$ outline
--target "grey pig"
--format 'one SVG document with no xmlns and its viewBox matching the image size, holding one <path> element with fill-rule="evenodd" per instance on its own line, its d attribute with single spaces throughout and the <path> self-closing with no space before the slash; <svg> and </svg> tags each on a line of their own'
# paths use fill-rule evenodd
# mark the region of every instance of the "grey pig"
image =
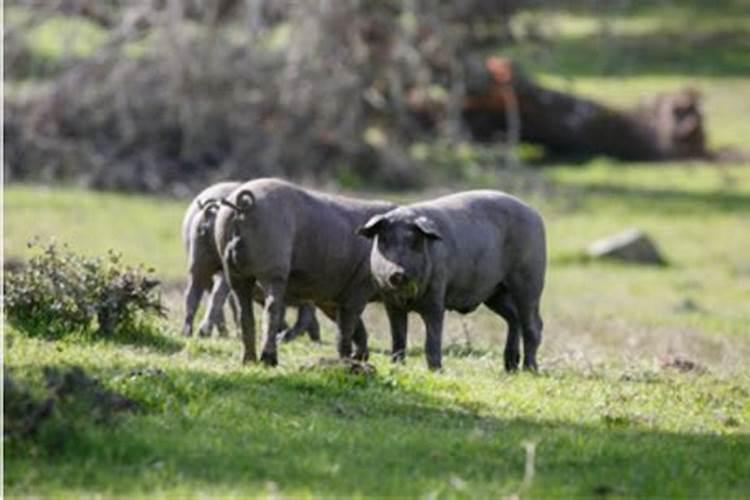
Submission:
<svg viewBox="0 0 750 500">
<path fill-rule="evenodd" d="M 185 319 L 183 329 L 183 335 L 191 336 L 194 316 L 204 292 L 209 291 L 209 303 L 204 317 L 199 326 L 199 336 L 210 336 L 215 325 L 221 335 L 226 336 L 226 324 L 223 311 L 230 289 L 223 273 L 221 260 L 215 243 L 214 228 L 216 213 L 219 207 L 219 200 L 229 194 L 241 184 L 240 182 L 222 182 L 208 187 L 198 194 L 190 204 L 183 219 L 182 228 L 182 237 L 184 246 L 188 255 L 188 277 L 185 295 Z M 297 321 L 291 329 L 282 324 L 283 333 L 278 334 L 287 342 L 303 331 L 307 331 L 312 340 L 319 341 L 319 327 L 312 304 L 302 304 L 299 308 Z M 233 300 L 229 300 L 235 319 L 237 315 L 236 306 Z M 256 301 L 260 293 L 262 299 L 262 291 L 256 290 Z"/>
<path fill-rule="evenodd" d="M 394 361 L 403 359 L 406 346 L 407 311 L 415 311 L 421 315 L 426 327 L 425 355 L 430 369 L 440 369 L 444 310 L 449 309 L 465 314 L 474 310 L 483 303 L 507 322 L 508 332 L 504 354 L 505 370 L 515 371 L 520 361 L 520 333 L 524 348 L 523 368 L 537 370 L 536 352 L 541 341 L 543 323 L 539 313 L 540 301 L 544 285 L 546 264 L 545 224 L 538 212 L 518 199 L 498 191 L 478 190 L 453 194 L 432 200 L 400 207 L 390 212 L 372 217 L 358 232 L 365 237 L 374 239 L 370 259 L 371 271 L 384 300 L 392 329 Z"/>
<path fill-rule="evenodd" d="M 356 229 L 373 216 L 390 210 L 396 206 L 388 202 L 360 200 L 308 190 L 282 180 L 267 178 L 246 182 L 225 199 L 217 215 L 215 234 L 230 285 L 238 301 L 244 350 L 243 362 L 256 362 L 255 325 L 250 299 L 255 285 L 259 284 L 266 296 L 263 319 L 264 345 L 260 360 L 274 366 L 278 361 L 275 333 L 285 301 L 310 300 L 329 315 L 335 315 L 338 331 L 338 353 L 342 358 L 352 355 L 352 340 L 356 345 L 355 358 L 364 359 L 368 357 L 367 336 L 360 317 L 367 303 L 376 297 L 376 288 L 370 276 L 369 265 L 370 242 L 356 235 Z"/>
</svg>

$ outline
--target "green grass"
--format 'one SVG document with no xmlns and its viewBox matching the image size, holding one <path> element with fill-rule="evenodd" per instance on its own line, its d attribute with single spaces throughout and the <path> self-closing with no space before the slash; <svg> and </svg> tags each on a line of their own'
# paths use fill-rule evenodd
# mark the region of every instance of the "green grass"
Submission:
<svg viewBox="0 0 750 500">
<path fill-rule="evenodd" d="M 513 19 L 512 29 L 516 35 L 522 37 L 528 34 L 528 26 L 532 24 L 534 32 L 547 39 L 546 43 L 533 42 L 516 44 L 509 47 L 511 51 L 533 67 L 572 76 L 641 76 L 656 75 L 692 77 L 703 75 L 712 77 L 745 76 L 750 75 L 750 58 L 747 54 L 750 7 L 746 2 L 725 1 L 694 3 L 663 1 L 649 2 L 630 2 L 620 5 L 604 5 L 592 10 L 590 3 L 577 7 L 559 4 L 554 8 L 547 7 L 523 11 Z"/>
<path fill-rule="evenodd" d="M 72 431 L 49 431 L 36 443 L 5 441 L 5 492 L 12 495 L 75 496 L 80 494 L 192 496 L 255 495 L 278 491 L 285 496 L 332 495 L 419 496 L 423 495 L 489 497 L 520 492 L 525 462 L 524 442 L 536 444 L 535 472 L 527 496 L 590 496 L 603 490 L 626 496 L 742 496 L 750 486 L 746 472 L 750 466 L 748 375 L 698 375 L 658 371 L 652 365 L 581 370 L 570 367 L 548 369 L 541 376 L 500 374 L 498 355 L 449 359 L 444 374 L 427 373 L 421 358 L 410 356 L 407 366 L 392 367 L 382 354 L 375 357 L 378 374 L 371 377 L 348 375 L 338 368 L 305 368 L 304 362 L 316 356 L 333 354 L 332 346 L 314 347 L 305 341 L 282 349 L 283 368 L 240 367 L 236 340 L 189 341 L 179 354 L 168 355 L 145 348 L 32 341 L 11 330 L 6 333 L 7 356 L 15 376 L 32 382 L 40 365 L 78 364 L 99 375 L 105 384 L 141 402 L 146 410 L 136 416 L 122 417 L 116 427 L 78 426 Z M 132 370 L 147 367 L 164 369 L 164 375 L 131 377 Z"/>
<path fill-rule="evenodd" d="M 180 239 L 180 226 L 187 203 L 155 198 L 107 193 L 93 193 L 78 189 L 56 189 L 28 186 L 17 186 L 5 190 L 5 219 L 4 249 L 6 257 L 28 257 L 27 243 L 36 236 L 46 239 L 51 238 L 70 244 L 72 248 L 90 255 L 103 255 L 112 248 L 123 253 L 124 260 L 131 264 L 145 263 L 156 268 L 162 277 L 173 279 L 182 276 L 187 263 Z"/>
<path fill-rule="evenodd" d="M 542 175 L 550 187 L 550 195 L 531 195 L 531 200 L 540 207 L 547 221 L 551 265 L 545 309 L 549 330 L 590 330 L 608 317 L 623 315 L 628 318 L 628 327 L 611 326 L 616 347 L 632 325 L 640 327 L 668 326 L 676 336 L 683 329 L 718 335 L 729 333 L 745 334 L 750 323 L 750 309 L 737 306 L 750 298 L 750 261 L 745 250 L 750 247 L 750 233 L 740 230 L 750 224 L 750 170 L 741 166 L 719 168 L 702 164 L 642 166 L 595 161 L 585 167 L 559 167 L 545 170 Z M 5 190 L 5 248 L 6 257 L 27 258 L 26 242 L 34 236 L 53 237 L 91 255 L 101 255 L 112 247 L 122 252 L 126 263 L 154 265 L 159 276 L 167 283 L 183 283 L 187 261 L 179 237 L 179 229 L 185 201 L 89 192 L 81 190 L 16 186 Z M 664 269 L 644 269 L 627 265 L 579 262 L 578 256 L 591 241 L 635 225 L 650 233 L 672 265 Z M 695 311 L 680 312 L 680 304 L 689 299 L 701 306 Z M 559 316 L 570 316 L 570 323 L 554 324 Z M 476 322 L 482 330 L 490 326 L 483 319 Z M 589 306 L 580 312 L 582 300 Z M 429 196 L 412 194 L 406 198 Z M 457 321 L 454 329 L 462 331 Z"/>
<path fill-rule="evenodd" d="M 387 359 L 387 322 L 380 307 L 369 307 L 365 316 L 373 341 L 378 372 L 373 378 L 345 374 L 342 369 L 306 366 L 334 353 L 332 324 L 324 323 L 323 347 L 303 341 L 281 348 L 281 368 L 241 367 L 238 340 L 181 340 L 176 337 L 181 309 L 178 291 L 168 291 L 166 299 L 174 312 L 163 327 L 166 337 L 143 344 L 31 338 L 6 325 L 4 361 L 15 377 L 41 394 L 41 367 L 77 364 L 145 407 L 140 414 L 121 416 L 116 426 L 99 427 L 83 416 L 73 424 L 62 419 L 50 423 L 37 440 L 5 441 L 5 488 L 10 495 L 74 496 L 82 494 L 191 496 L 214 495 L 343 495 L 481 497 L 516 494 L 533 497 L 594 495 L 605 492 L 626 496 L 744 496 L 750 487 L 750 374 L 745 363 L 750 351 L 750 261 L 748 257 L 750 217 L 750 170 L 741 166 L 723 169 L 701 164 L 648 166 L 624 165 L 599 161 L 583 167 L 560 167 L 542 172 L 547 190 L 525 195 L 543 211 L 549 231 L 550 267 L 544 301 L 545 337 L 540 354 L 543 374 L 507 376 L 501 372 L 504 326 L 485 309 L 466 317 L 451 314 L 446 323 L 445 373 L 432 374 L 423 367 L 421 325 L 414 318 L 407 365 L 392 367 Z M 155 264 L 166 281 L 180 280 L 185 270 L 178 225 L 186 202 L 62 189 L 10 186 L 5 191 L 5 256 L 24 256 L 24 241 L 32 235 L 56 236 L 87 252 L 100 253 L 111 247 L 122 250 L 127 261 Z M 611 263 L 586 263 L 577 257 L 590 240 L 632 225 L 644 228 L 655 238 L 672 265 L 663 269 Z M 663 357 L 681 355 L 706 367 L 708 371 L 683 373 L 660 367 Z M 536 444 L 535 474 L 527 492 L 522 485 L 527 440 Z M 140 368 L 161 368 L 165 375 L 134 377 L 128 374 Z M 697 308 L 680 308 L 688 298 Z"/>
<path fill-rule="evenodd" d="M 341 368 L 317 366 L 317 358 L 335 356 L 332 325 L 323 319 L 324 346 L 302 341 L 281 347 L 279 368 L 241 367 L 238 340 L 177 338 L 182 310 L 180 292 L 186 265 L 178 229 L 187 201 L 19 185 L 5 186 L 4 247 L 6 260 L 28 257 L 27 240 L 53 237 L 91 255 L 103 255 L 110 247 L 122 252 L 125 262 L 153 265 L 166 283 L 165 300 L 172 310 L 159 335 L 144 342 L 87 341 L 77 337 L 54 341 L 29 336 L 5 324 L 5 365 L 17 381 L 43 397 L 42 367 L 80 365 L 110 388 L 137 400 L 143 409 L 108 426 L 94 424 L 89 415 L 58 412 L 35 438 L 4 440 L 4 488 L 8 496 L 287 496 L 528 497 L 535 498 L 604 496 L 746 498 L 750 489 L 750 261 L 750 168 L 746 165 L 673 164 L 631 165 L 596 159 L 584 165 L 551 167 L 537 174 L 542 190 L 518 192 L 541 210 L 547 223 L 550 266 L 543 304 L 545 336 L 540 352 L 541 375 L 502 373 L 503 323 L 484 309 L 466 317 L 450 314 L 446 320 L 444 373 L 427 372 L 422 355 L 423 329 L 416 317 L 411 320 L 407 365 L 394 367 L 387 361 L 388 325 L 381 307 L 369 306 L 364 318 L 371 335 L 376 376 L 347 375 Z M 632 105 L 642 96 L 691 84 L 704 93 L 710 146 L 745 147 L 750 128 L 747 4 L 742 1 L 638 1 L 606 14 L 610 35 L 601 35 L 602 20 L 573 1 L 570 8 L 540 13 L 556 38 L 548 46 L 528 43 L 509 51 L 546 84 L 622 106 Z M 658 268 L 584 261 L 580 254 L 590 241 L 632 226 L 641 227 L 653 237 L 671 265 Z M 50 33 L 71 29 L 54 20 L 31 33 L 31 48 L 38 57 L 61 57 Z M 477 150 L 462 145 L 435 166 L 450 174 L 461 165 L 479 163 Z M 514 191 L 525 183 L 476 171 L 471 184 Z M 671 356 L 682 356 L 706 368 L 685 373 L 661 366 Z M 73 55 L 84 56 L 97 44 L 97 34 L 82 30 L 83 45 L 74 45 Z M 534 476 L 525 485 L 526 443 L 534 444 Z M 131 376 L 142 368 L 159 368 L 164 375 Z M 398 201 L 430 196 L 428 192 L 399 195 Z"/>
</svg>

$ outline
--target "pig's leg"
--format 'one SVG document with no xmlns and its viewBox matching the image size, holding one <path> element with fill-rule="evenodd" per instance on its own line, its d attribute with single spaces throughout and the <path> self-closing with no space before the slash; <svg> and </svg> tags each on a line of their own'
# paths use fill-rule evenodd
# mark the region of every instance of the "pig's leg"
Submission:
<svg viewBox="0 0 750 500">
<path fill-rule="evenodd" d="M 544 273 L 536 269 L 520 269 L 508 278 L 509 291 L 515 305 L 520 323 L 524 350 L 523 369 L 535 371 L 538 369 L 536 358 L 536 354 L 542 339 L 543 323 L 539 311 L 540 301 L 544 283 Z"/>
<path fill-rule="evenodd" d="M 357 320 L 352 336 L 353 342 L 357 347 L 355 356 L 364 360 L 369 359 L 369 353 L 366 327 L 360 317 Z M 327 305 L 318 304 L 318 308 L 323 312 L 326 317 L 338 323 L 338 308 Z M 361 307 L 364 311 L 364 306 Z"/>
<path fill-rule="evenodd" d="M 357 321 L 353 333 L 353 341 L 356 348 L 352 358 L 361 361 L 366 361 L 369 359 L 368 336 L 367 331 L 361 317 Z"/>
<path fill-rule="evenodd" d="M 239 321 L 244 348 L 243 363 L 251 363 L 257 360 L 255 340 L 255 323 L 253 307 L 253 291 L 255 284 L 255 280 L 228 275 L 227 277 L 239 310 Z"/>
<path fill-rule="evenodd" d="M 261 359 L 267 366 L 276 366 L 278 363 L 277 348 L 277 334 L 281 329 L 284 319 L 285 308 L 284 303 L 284 296 L 286 289 L 286 280 L 280 279 L 276 279 L 262 285 L 266 293 L 263 318 L 264 342 L 264 346 L 261 355 Z"/>
<path fill-rule="evenodd" d="M 320 341 L 319 330 L 319 326 L 315 317 L 315 307 L 309 304 L 302 304 L 297 309 L 297 319 L 294 325 L 290 328 L 284 328 L 282 324 L 282 330 L 278 335 L 278 341 L 288 342 L 295 339 L 303 332 L 308 332 L 312 340 L 316 341 Z"/>
<path fill-rule="evenodd" d="M 420 312 L 420 314 L 425 324 L 426 329 L 425 354 L 428 367 L 431 370 L 439 370 L 442 366 L 441 360 L 442 356 L 442 340 L 444 313 L 444 308 L 440 305 L 433 305 L 432 307 Z"/>
<path fill-rule="evenodd" d="M 352 344 L 354 333 L 357 328 L 364 305 L 360 306 L 338 306 L 336 313 L 336 320 L 338 328 L 337 347 L 339 355 L 343 360 L 352 356 Z M 361 343 L 363 340 L 365 345 L 358 344 L 357 350 L 360 355 L 367 350 L 366 339 L 359 339 Z"/>
<path fill-rule="evenodd" d="M 223 337 L 227 336 L 226 324 L 223 307 L 230 292 L 229 285 L 222 274 L 215 279 L 213 289 L 210 294 L 208 306 L 204 317 L 199 328 L 199 335 L 203 337 L 210 337 L 214 324 L 218 329 L 219 335 Z"/>
<path fill-rule="evenodd" d="M 233 293 L 228 294 L 228 301 L 232 315 L 233 320 L 235 325 L 239 326 L 239 307 L 237 303 L 237 299 Z M 231 287 L 230 290 L 231 293 Z M 228 279 L 227 282 L 228 284 Z"/>
<path fill-rule="evenodd" d="M 261 308 L 265 307 L 266 296 L 262 288 L 256 284 L 253 294 L 254 300 Z M 282 314 L 282 318 L 281 323 L 278 328 L 280 333 L 288 329 L 288 325 L 285 319 L 285 309 Z"/>
<path fill-rule="evenodd" d="M 210 279 L 198 273 L 191 272 L 188 276 L 188 280 L 185 292 L 185 317 L 183 329 L 183 335 L 188 337 L 192 335 L 194 317 L 204 292 L 210 285 Z"/>
<path fill-rule="evenodd" d="M 311 304 L 305 304 L 299 307 L 299 315 L 305 317 L 305 329 L 311 341 L 317 342 L 321 342 L 320 331 L 320 326 L 317 319 L 315 306 Z M 355 334 L 355 343 L 356 341 L 356 332 Z"/>
<path fill-rule="evenodd" d="M 408 314 L 406 310 L 390 304 L 385 305 L 389 321 L 392 339 L 392 352 L 391 357 L 393 362 L 403 362 L 405 358 L 407 342 Z"/>
<path fill-rule="evenodd" d="M 542 338 L 543 323 L 539 311 L 539 300 L 528 300 L 526 301 L 521 301 L 518 307 L 522 330 L 524 350 L 524 355 L 523 366 L 525 370 L 537 371 L 538 369 L 536 358 L 536 354 Z"/>
<path fill-rule="evenodd" d="M 504 354 L 505 371 L 510 372 L 517 371 L 520 360 L 521 325 L 515 305 L 511 297 L 506 290 L 502 290 L 497 293 L 488 299 L 485 303 L 490 309 L 499 315 L 506 321 L 508 329 Z"/>
</svg>

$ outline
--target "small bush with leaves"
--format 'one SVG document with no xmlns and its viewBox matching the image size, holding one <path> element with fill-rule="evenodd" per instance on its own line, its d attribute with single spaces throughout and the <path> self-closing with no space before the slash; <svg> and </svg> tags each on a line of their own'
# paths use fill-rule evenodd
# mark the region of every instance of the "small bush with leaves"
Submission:
<svg viewBox="0 0 750 500">
<path fill-rule="evenodd" d="M 46 245 L 30 241 L 29 246 L 37 251 L 22 270 L 7 275 L 5 285 L 5 309 L 8 320 L 24 331 L 57 337 L 71 333 L 91 333 L 102 336 L 110 336 L 114 334 L 133 335 L 149 317 L 164 315 L 165 310 L 161 303 L 158 287 L 159 282 L 154 278 L 152 269 L 147 270 L 142 266 L 134 267 L 123 265 L 120 254 L 111 250 L 105 258 L 91 258 L 74 253 L 65 244 L 61 248 L 53 242 Z"/>
</svg>

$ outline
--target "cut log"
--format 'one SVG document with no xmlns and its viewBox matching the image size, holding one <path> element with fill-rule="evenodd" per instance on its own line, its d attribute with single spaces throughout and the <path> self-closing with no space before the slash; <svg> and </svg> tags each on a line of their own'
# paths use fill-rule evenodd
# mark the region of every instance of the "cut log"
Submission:
<svg viewBox="0 0 750 500">
<path fill-rule="evenodd" d="M 544 88 L 523 75 L 516 65 L 503 58 L 489 58 L 484 69 L 489 76 L 474 78 L 479 85 L 469 85 L 463 108 L 463 117 L 476 140 L 491 141 L 501 135 L 513 132 L 513 121 L 509 119 L 516 112 L 520 126 L 520 141 L 542 144 L 550 153 L 580 156 L 604 155 L 625 160 L 649 161 L 707 157 L 703 118 L 700 108 L 700 94 L 691 88 L 658 95 L 631 111 L 617 110 L 588 99 Z"/>
</svg>

